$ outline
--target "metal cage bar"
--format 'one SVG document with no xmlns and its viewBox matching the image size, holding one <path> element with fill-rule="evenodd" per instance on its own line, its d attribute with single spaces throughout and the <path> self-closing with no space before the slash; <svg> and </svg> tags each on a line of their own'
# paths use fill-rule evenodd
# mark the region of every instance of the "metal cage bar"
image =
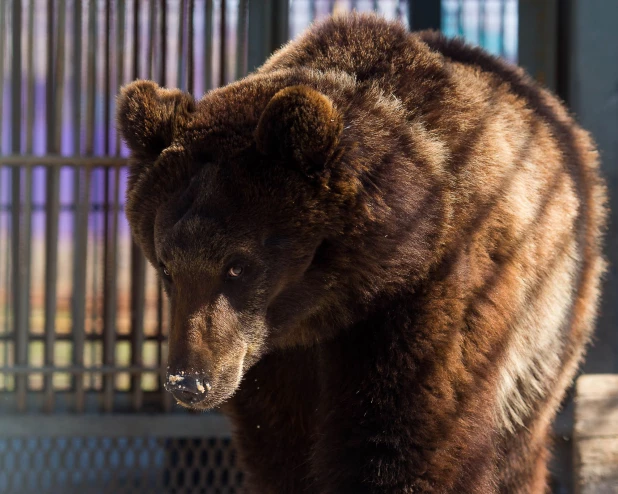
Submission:
<svg viewBox="0 0 618 494">
<path fill-rule="evenodd" d="M 12 278 L 13 300 L 13 329 L 15 337 L 16 364 L 27 364 L 27 322 L 22 301 L 24 294 L 24 286 L 22 274 L 24 270 L 24 261 L 21 248 L 22 240 L 21 217 L 21 170 L 17 167 L 13 167 L 11 174 L 13 211 L 11 224 L 12 246 L 12 258 L 13 274 Z M 22 68 L 21 60 L 22 20 L 22 4 L 20 0 L 14 0 L 12 7 L 12 53 L 18 56 L 12 56 L 11 69 L 11 151 L 18 155 L 21 151 L 21 112 L 22 90 L 21 74 Z M 20 412 L 25 410 L 26 386 L 26 376 L 21 376 L 16 379 L 16 394 L 17 408 Z"/>
</svg>

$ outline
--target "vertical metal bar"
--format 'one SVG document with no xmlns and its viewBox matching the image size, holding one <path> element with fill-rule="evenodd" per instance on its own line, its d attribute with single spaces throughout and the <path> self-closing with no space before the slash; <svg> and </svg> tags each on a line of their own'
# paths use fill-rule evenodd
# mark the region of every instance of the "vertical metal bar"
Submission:
<svg viewBox="0 0 618 494">
<path fill-rule="evenodd" d="M 24 267 L 24 262 L 20 246 L 22 237 L 20 221 L 21 183 L 21 171 L 19 166 L 14 166 L 12 170 L 12 218 L 11 222 L 13 274 L 12 279 L 13 301 L 13 326 L 15 342 L 16 364 L 26 366 L 28 354 L 27 350 L 28 340 L 26 316 L 23 312 L 23 284 L 22 271 Z M 11 68 L 11 152 L 16 155 L 21 153 L 21 133 L 22 71 L 21 62 L 22 4 L 21 0 L 15 0 L 13 4 L 12 21 L 12 50 L 13 54 Z M 26 375 L 16 376 L 17 410 L 24 411 L 26 407 Z"/>
<path fill-rule="evenodd" d="M 96 11 L 96 0 L 90 0 L 88 10 L 88 18 L 87 67 L 86 99 L 85 138 L 85 154 L 91 157 L 94 153 L 94 137 L 96 85 L 96 46 L 97 34 Z"/>
<path fill-rule="evenodd" d="M 226 82 L 226 61 L 227 63 L 226 56 L 227 49 L 226 42 L 227 38 L 226 5 L 226 0 L 221 0 L 220 27 L 220 40 L 219 73 L 219 86 L 224 86 Z"/>
<path fill-rule="evenodd" d="M 204 34 L 205 38 L 204 49 L 204 69 L 205 91 L 212 89 L 212 69 L 213 41 L 214 34 L 213 29 L 213 0 L 205 0 L 204 27 Z"/>
<path fill-rule="evenodd" d="M 115 303 L 115 286 L 116 263 L 113 238 L 113 231 L 114 218 L 113 214 L 114 206 L 111 207 L 112 212 L 111 225 L 110 224 L 110 176 L 113 170 L 105 169 L 104 174 L 104 211 L 103 276 L 103 355 L 104 365 L 114 366 L 115 362 L 115 314 L 116 310 Z M 103 154 L 109 155 L 110 122 L 110 50 L 111 28 L 111 0 L 106 0 L 105 5 L 104 78 L 103 115 L 104 139 Z M 105 412 L 111 412 L 113 408 L 115 374 L 108 374 L 103 377 L 103 403 Z"/>
<path fill-rule="evenodd" d="M 160 73 L 158 77 L 158 81 L 160 85 L 165 86 L 167 78 L 166 76 L 167 64 L 166 65 L 167 57 L 167 15 L 166 0 L 161 0 L 161 10 L 160 33 L 161 52 L 160 59 Z"/>
<path fill-rule="evenodd" d="M 9 240 L 10 230 L 9 218 L 8 217 L 5 231 L 3 232 L 6 236 L 6 249 L 4 263 L 4 271 L 6 274 L 4 289 L 6 294 L 4 312 L 5 323 L 4 332 L 7 337 L 11 332 L 12 328 L 11 313 L 12 308 L 9 295 L 11 292 L 12 287 L 11 272 L 12 250 L 12 242 Z M 4 344 L 4 362 L 8 364 L 9 360 L 9 344 Z M 7 196 L 7 205 L 10 206 L 10 198 Z M 0 180 L 2 177 L 2 170 L 0 167 Z"/>
<path fill-rule="evenodd" d="M 5 33 L 9 33 L 9 30 L 5 28 L 5 20 L 6 16 L 5 11 L 8 2 L 0 1 L 0 116 L 4 115 L 4 87 L 5 69 L 4 65 L 5 61 Z M 3 122 L 4 118 L 0 117 L 0 153 L 2 150 L 2 140 L 1 136 L 3 136 Z"/>
<path fill-rule="evenodd" d="M 76 1 L 73 6 L 73 37 L 72 41 L 73 49 L 73 57 L 71 65 L 73 72 L 73 100 L 72 104 L 73 108 L 73 117 L 72 115 L 74 137 L 73 142 L 73 153 L 76 157 L 81 154 L 81 93 L 82 61 L 82 2 Z M 79 173 L 75 173 L 76 178 Z"/>
<path fill-rule="evenodd" d="M 30 330 L 30 296 L 31 274 L 31 264 L 32 202 L 32 168 L 28 166 L 25 170 L 24 188 L 25 188 L 22 225 L 22 251 L 20 271 L 21 280 L 20 308 L 22 327 L 22 331 L 25 335 L 24 337 L 26 349 L 28 345 L 28 334 Z"/>
<path fill-rule="evenodd" d="M 188 43 L 187 52 L 187 91 L 192 94 L 194 87 L 194 0 L 188 0 L 189 3 L 188 8 L 188 16 L 187 20 L 188 36 L 187 45 Z"/>
<path fill-rule="evenodd" d="M 52 150 L 54 139 L 54 133 L 55 129 L 53 125 L 55 121 L 55 106 L 53 105 L 54 93 L 54 48 L 55 38 L 54 13 L 55 9 L 54 4 L 55 0 L 48 0 L 47 15 L 47 70 L 46 93 L 46 146 L 48 151 Z"/>
<path fill-rule="evenodd" d="M 5 33 L 10 32 L 5 26 L 5 14 L 6 2 L 0 2 L 0 115 L 4 115 L 4 98 L 5 58 L 4 54 L 5 50 Z M 10 291 L 9 281 L 10 279 L 9 269 L 10 243 L 7 235 L 7 243 L 6 248 L 1 251 L 5 256 L 5 282 L 4 291 L 5 295 L 4 312 L 4 323 L 5 321 L 4 333 L 9 334 L 9 316 L 10 302 L 8 298 Z M 0 154 L 3 149 L 2 136 L 4 136 L 3 131 L 3 118 L 0 117 Z M 3 168 L 0 164 L 0 205 L 2 205 L 2 182 Z M 8 346 L 5 342 L 3 354 L 5 364 L 8 364 Z M 0 220 L 0 240 L 6 232 Z M 4 389 L 7 389 L 7 379 L 3 378 Z M 1 220 L 3 215 L 0 215 Z"/>
<path fill-rule="evenodd" d="M 4 323 L 3 333 L 8 336 L 10 329 L 9 325 L 10 307 L 9 293 L 11 293 L 10 280 L 10 266 L 11 244 L 3 220 L 3 213 L 0 217 L 0 241 L 4 239 L 6 233 L 6 243 L 0 251 L 0 262 L 4 262 L 4 286 L 2 287 L 4 291 L 3 309 Z M 5 72 L 4 67 L 5 36 L 10 30 L 5 26 L 7 2 L 0 2 L 0 115 L 4 116 L 4 76 Z M 8 363 L 8 359 L 9 345 L 5 342 L 1 357 L 6 366 Z M 0 205 L 4 206 L 2 191 L 2 180 L 4 172 L 4 167 L 0 165 Z M 4 118 L 0 116 L 0 154 L 3 150 L 2 136 L 4 136 L 3 122 Z M 9 381 L 8 376 L 2 376 L 2 390 L 5 391 L 9 389 Z M 7 256 L 2 260 L 2 255 Z"/>
<path fill-rule="evenodd" d="M 104 324 L 104 365 L 115 366 L 116 322 L 117 308 L 116 304 L 117 288 L 117 268 L 119 199 L 120 179 L 120 171 L 118 167 L 114 167 L 111 171 L 113 176 L 111 214 L 111 224 L 109 228 L 109 233 L 106 237 L 106 248 L 107 256 L 105 267 L 106 274 L 104 285 L 104 299 L 105 303 Z M 116 374 L 110 374 L 105 378 L 104 401 L 104 409 L 108 412 L 112 411 Z"/>
<path fill-rule="evenodd" d="M 145 262 L 144 257 L 140 250 L 134 242 L 132 242 L 131 251 L 131 309 L 132 365 L 142 367 L 143 363 L 144 323 L 145 283 Z M 131 375 L 131 383 L 133 407 L 135 411 L 139 411 L 142 407 L 143 397 L 141 375 Z"/>
<path fill-rule="evenodd" d="M 72 316 L 74 340 L 74 361 L 76 366 L 84 366 L 86 305 L 85 305 L 87 261 L 88 210 L 90 203 L 91 168 L 84 170 L 78 170 L 75 176 L 79 177 L 76 181 L 75 198 L 76 202 L 75 221 L 75 247 L 74 278 L 73 282 L 74 292 Z M 75 379 L 75 386 L 76 398 L 75 407 L 77 412 L 83 412 L 85 395 L 84 384 L 84 373 L 78 373 Z"/>
<path fill-rule="evenodd" d="M 73 353 L 72 357 L 73 365 L 83 367 L 84 361 L 85 339 L 85 308 L 87 253 L 87 222 L 87 213 L 88 203 L 83 201 L 84 191 L 82 180 L 83 170 L 78 168 L 73 170 L 74 185 L 74 224 L 73 233 L 74 250 L 71 315 L 73 340 Z M 81 2 L 74 2 L 73 17 L 73 99 L 73 153 L 76 157 L 81 151 L 81 72 L 82 42 L 81 37 L 82 7 Z M 73 389 L 75 393 L 75 408 L 77 412 L 84 412 L 84 372 L 73 375 Z"/>
<path fill-rule="evenodd" d="M 111 170 L 107 168 L 103 170 L 104 175 L 103 218 L 103 320 L 103 363 L 107 366 L 114 366 L 115 327 L 114 322 L 111 318 L 111 314 L 114 313 L 112 288 L 111 283 L 112 273 L 115 269 L 114 259 L 112 258 L 110 234 L 110 205 L 109 201 L 110 193 L 110 174 Z M 113 408 L 114 380 L 114 374 L 105 374 L 103 377 L 103 403 L 104 411 L 111 412 Z"/>
<path fill-rule="evenodd" d="M 114 90 L 114 94 L 117 94 L 123 82 L 124 74 L 124 48 L 125 40 L 124 36 L 125 32 L 125 0 L 117 0 L 117 4 L 116 19 L 117 23 L 116 34 L 116 86 Z M 120 156 L 121 140 L 120 136 L 116 131 L 115 140 L 115 155 Z"/>
<path fill-rule="evenodd" d="M 178 14 L 178 53 L 179 55 L 177 59 L 177 81 L 176 83 L 178 88 L 185 89 L 184 72 L 184 30 L 185 8 L 185 0 L 180 0 L 180 6 Z"/>
<path fill-rule="evenodd" d="M 28 13 L 27 44 L 27 95 L 26 99 L 27 105 L 26 136 L 26 153 L 33 154 L 34 116 L 35 103 L 34 78 L 34 8 L 35 0 L 30 0 L 29 4 Z M 26 173 L 32 168 L 26 167 Z"/>
<path fill-rule="evenodd" d="M 7 336 L 10 332 L 10 317 L 11 305 L 9 295 L 11 292 L 10 268 L 11 256 L 11 243 L 8 238 L 9 232 L 8 224 L 0 233 L 3 238 L 6 234 L 6 247 L 3 251 L 5 256 L 4 263 L 5 282 L 3 287 L 5 295 L 4 312 L 4 332 Z M 0 2 L 0 115 L 4 115 L 4 90 L 5 68 L 5 48 L 7 43 L 5 41 L 5 33 L 8 41 L 9 30 L 6 25 L 6 14 L 7 2 Z M 9 345 L 5 343 L 3 353 L 4 363 L 8 365 L 9 359 Z M 2 140 L 3 132 L 3 118 L 0 118 L 0 151 L 2 151 L 3 145 Z M 0 202 L 2 198 L 2 191 L 1 184 L 4 168 L 0 166 Z M 9 381 L 8 376 L 4 379 L 4 390 L 9 389 Z"/>
<path fill-rule="evenodd" d="M 147 58 L 148 62 L 147 67 L 147 72 L 146 76 L 148 79 L 152 79 L 152 75 L 154 71 L 155 59 L 154 52 L 154 43 L 156 28 L 156 2 L 150 2 L 149 5 L 148 40 L 148 54 Z M 134 78 L 138 78 L 137 74 Z"/>
<path fill-rule="evenodd" d="M 145 283 L 145 265 L 144 258 L 138 247 L 132 242 L 131 259 L 131 309 L 132 365 L 141 367 L 143 365 L 144 319 Z M 131 383 L 133 407 L 135 411 L 139 411 L 142 407 L 143 395 L 141 386 L 142 382 L 141 375 L 131 375 Z"/>
<path fill-rule="evenodd" d="M 86 98 L 85 113 L 85 141 L 84 146 L 86 155 L 91 157 L 94 153 L 94 134 L 96 103 L 96 51 L 97 29 L 96 14 L 97 0 L 90 0 L 88 7 L 87 42 Z M 87 252 L 89 218 L 91 205 L 90 200 L 92 170 L 89 167 L 86 171 L 86 182 L 84 186 L 84 195 L 85 205 L 83 221 L 85 225 L 83 233 L 85 237 L 85 248 Z M 89 314 L 84 313 L 84 323 L 86 318 L 90 317 L 93 330 L 96 314 L 96 275 L 92 278 L 93 290 L 91 297 L 91 310 Z M 95 373 L 88 373 L 89 385 L 93 389 L 95 382 Z M 94 345 L 90 345 L 91 362 L 95 362 L 96 353 Z M 96 274 L 96 241 L 93 246 L 93 264 Z M 77 406 L 81 406 L 78 400 Z"/>
<path fill-rule="evenodd" d="M 56 47 L 55 69 L 54 92 L 54 115 L 55 119 L 53 123 L 54 127 L 53 133 L 54 135 L 54 147 L 53 152 L 57 153 L 61 152 L 62 123 L 63 115 L 62 109 L 64 90 L 65 49 L 66 5 L 66 0 L 59 0 L 58 14 L 57 33 L 58 33 Z"/>
<path fill-rule="evenodd" d="M 139 24 L 140 0 L 134 0 L 133 5 L 133 39 L 132 37 L 133 45 L 133 79 L 139 78 L 139 49 L 140 43 L 139 28 Z"/>
<path fill-rule="evenodd" d="M 573 32 L 571 28 L 572 18 L 573 1 L 558 2 L 557 9 L 557 36 L 556 85 L 555 89 L 558 96 L 568 103 L 570 102 L 569 85 L 569 72 L 573 57 L 572 56 L 571 48 L 573 44 Z M 618 367 L 618 359 L 616 364 Z"/>
<path fill-rule="evenodd" d="M 11 242 L 9 239 L 10 232 L 9 225 L 5 224 L 1 235 L 6 238 L 6 249 L 4 261 L 4 273 L 6 274 L 3 288 L 5 293 L 4 314 L 5 322 L 4 329 L 4 333 L 8 340 L 11 329 L 11 305 L 9 295 L 11 291 L 11 279 L 10 275 L 11 269 L 10 265 L 12 253 L 12 247 Z M 3 360 L 4 364 L 9 364 L 11 354 L 8 343 L 4 343 Z M 4 379 L 4 390 L 10 390 L 15 381 L 11 376 L 6 376 Z M 10 205 L 9 199 L 7 196 L 5 204 Z M 0 166 L 0 180 L 2 177 L 2 169 Z"/>
<path fill-rule="evenodd" d="M 110 124 L 110 117 L 111 113 L 110 108 L 110 83 L 111 73 L 110 60 L 111 50 L 110 46 L 111 40 L 111 0 L 105 0 L 105 13 L 104 60 L 104 83 L 103 106 L 103 118 L 104 140 L 103 153 L 108 156 L 110 149 L 110 137 L 111 133 Z"/>
<path fill-rule="evenodd" d="M 54 20 L 53 16 L 54 10 L 54 0 L 48 0 L 47 5 L 47 64 L 46 97 L 46 148 L 49 151 L 53 145 L 54 135 L 54 127 L 51 123 L 55 121 L 54 116 L 54 107 L 53 103 L 54 91 L 53 81 L 54 73 L 54 67 L 53 63 L 54 57 Z"/>
<path fill-rule="evenodd" d="M 45 365 L 54 366 L 55 327 L 57 296 L 58 228 L 59 211 L 60 207 L 59 184 L 60 170 L 58 166 L 47 167 L 46 188 L 46 214 L 45 289 Z M 58 17 L 54 76 L 53 81 L 54 100 L 47 103 L 54 106 L 53 112 L 54 120 L 46 124 L 53 126 L 52 135 L 52 143 L 47 150 L 52 153 L 59 153 L 61 145 L 62 111 L 62 106 L 64 87 L 65 35 L 66 13 L 66 0 L 59 0 L 57 13 Z M 44 378 L 44 408 L 46 412 L 52 412 L 54 403 L 53 374 L 47 374 Z"/>
<path fill-rule="evenodd" d="M 142 351 L 144 337 L 145 259 L 140 249 L 131 237 L 131 276 L 130 280 L 131 286 L 131 356 L 132 366 L 143 366 Z M 142 407 L 143 399 L 141 375 L 131 374 L 132 403 L 134 411 L 139 411 Z M 154 52 L 154 36 L 155 32 L 154 15 L 154 6 L 156 5 L 153 1 L 150 5 L 150 26 L 148 44 L 148 50 L 150 58 Z M 135 43 L 133 48 L 134 68 L 133 79 L 138 78 L 138 66 L 135 61 L 139 58 L 139 50 Z M 133 22 L 133 38 L 139 38 L 139 23 Z M 134 4 L 135 19 L 139 13 L 139 5 L 137 0 Z M 153 67 L 149 63 L 147 77 L 152 78 Z"/>
<path fill-rule="evenodd" d="M 238 11 L 238 18 L 236 38 L 237 47 L 236 54 L 236 71 L 235 78 L 239 79 L 245 76 L 247 72 L 246 48 L 247 36 L 247 16 L 248 0 L 239 0 Z"/>
<path fill-rule="evenodd" d="M 116 304 L 118 263 L 117 261 L 118 245 L 118 230 L 120 206 L 119 208 L 120 198 L 119 194 L 120 186 L 120 169 L 116 167 L 114 170 L 114 197 L 112 209 L 113 218 L 112 223 L 111 265 L 109 267 L 111 276 L 110 293 L 105 295 L 105 297 L 113 297 L 113 301 L 109 306 L 110 310 L 109 319 L 113 324 L 114 328 L 114 335 L 117 331 L 117 308 Z M 124 44 L 125 22 L 125 4 L 124 0 L 117 0 L 117 13 L 116 18 L 117 22 L 116 33 L 116 87 L 114 91 L 116 94 L 122 83 L 124 75 L 123 69 L 124 65 Z M 120 147 L 121 141 L 120 136 L 116 132 L 116 147 L 115 152 L 116 156 L 120 156 Z M 149 59 L 148 66 L 150 72 L 152 64 Z"/>
<path fill-rule="evenodd" d="M 131 363 L 137 366 L 141 365 L 141 348 L 143 344 L 143 307 L 144 299 L 143 295 L 144 281 L 140 279 L 140 271 L 144 269 L 143 255 L 133 239 L 131 237 L 131 276 L 130 280 L 131 288 L 131 336 L 132 340 L 131 351 Z M 148 53 L 147 77 L 151 79 L 154 69 L 154 45 L 156 17 L 156 3 L 151 1 L 149 12 Z M 141 410 L 143 398 L 141 386 L 142 380 L 140 375 L 131 374 L 131 385 L 133 407 L 135 411 Z M 139 2 L 135 0 L 134 7 L 133 39 L 139 39 Z M 134 45 L 133 54 L 134 66 L 133 79 L 138 78 L 139 67 L 137 61 L 139 54 L 138 45 Z"/>
<path fill-rule="evenodd" d="M 57 294 L 56 290 L 57 274 L 58 239 L 59 193 L 59 171 L 57 167 L 48 167 L 47 171 L 46 184 L 46 206 L 45 271 L 45 365 L 54 366 L 55 325 Z M 44 388 L 45 392 L 44 407 L 46 412 L 52 411 L 54 403 L 52 374 L 46 374 L 44 378 Z"/>
<path fill-rule="evenodd" d="M 73 185 L 74 195 L 73 199 L 74 211 L 73 218 L 74 252 L 71 307 L 71 314 L 73 341 L 72 362 L 77 367 L 83 367 L 84 363 L 85 337 L 85 304 L 87 257 L 87 222 L 87 213 L 88 203 L 83 200 L 85 193 L 82 178 L 84 174 L 83 169 L 76 167 L 73 171 Z M 73 154 L 77 157 L 81 152 L 81 109 L 82 25 L 82 3 L 76 0 L 73 7 L 73 84 Z M 75 410 L 80 414 L 84 409 L 84 372 L 78 372 L 73 377 L 73 389 L 75 393 Z"/>
<path fill-rule="evenodd" d="M 46 86 L 46 117 L 45 121 L 46 129 L 46 149 L 48 153 L 52 153 L 54 144 L 55 117 L 54 92 L 54 75 L 55 71 L 54 62 L 55 31 L 54 20 L 55 4 L 54 0 L 48 0 L 47 7 L 47 63 Z M 44 335 L 45 339 L 44 360 L 45 365 L 53 365 L 53 353 L 54 321 L 49 321 L 50 313 L 48 312 L 49 306 L 48 300 L 49 294 L 49 287 L 47 284 L 48 246 L 47 242 L 49 214 L 49 210 L 46 207 L 46 240 L 45 265 L 44 314 Z M 45 396 L 44 407 L 47 408 L 48 395 L 47 390 L 52 388 L 52 375 L 48 374 L 44 376 L 44 386 Z M 46 201 L 49 205 L 48 185 L 50 170 L 46 170 Z M 55 304 L 51 310 L 55 310 Z M 48 328 L 51 324 L 51 330 Z"/>
<path fill-rule="evenodd" d="M 22 256 L 23 265 L 20 271 L 22 278 L 21 310 L 27 327 L 26 331 L 30 330 L 30 297 L 31 275 L 32 199 L 32 167 L 28 166 L 25 169 L 25 189 L 23 213 L 22 228 L 23 233 Z M 28 14 L 27 49 L 27 89 L 26 144 L 26 154 L 33 154 L 33 140 L 35 121 L 35 114 L 34 53 L 34 1 L 30 0 Z"/>
<path fill-rule="evenodd" d="M 117 310 L 116 301 L 118 264 L 117 260 L 118 256 L 118 232 L 120 205 L 120 169 L 115 167 L 114 184 L 114 189 L 112 239 L 113 264 L 111 267 L 113 276 L 111 290 L 111 296 L 114 297 L 114 303 L 110 305 L 113 309 L 111 316 L 116 333 L 117 331 Z M 117 5 L 116 53 L 117 71 L 117 78 L 115 92 L 117 92 L 122 83 L 124 75 L 123 69 L 124 65 L 124 43 L 125 21 L 124 10 L 125 12 L 125 4 L 124 0 L 118 0 Z M 116 133 L 116 156 L 120 155 L 120 136 Z M 149 61 L 149 68 L 152 64 Z"/>
</svg>

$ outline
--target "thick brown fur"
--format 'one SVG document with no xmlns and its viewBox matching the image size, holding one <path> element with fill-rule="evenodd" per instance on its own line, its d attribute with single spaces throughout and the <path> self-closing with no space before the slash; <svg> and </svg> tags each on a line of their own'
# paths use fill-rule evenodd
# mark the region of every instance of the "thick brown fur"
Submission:
<svg viewBox="0 0 618 494">
<path fill-rule="evenodd" d="M 273 55 L 256 73 L 194 101 L 190 95 L 140 80 L 124 88 L 119 98 L 118 124 L 132 154 L 126 211 L 136 240 L 161 273 L 172 302 L 173 321 L 170 337 L 170 383 L 187 375 L 208 388 L 192 406 L 202 409 L 220 405 L 233 422 L 251 493 L 495 493 L 540 493 L 546 491 L 547 430 L 574 375 L 593 327 L 603 266 L 600 247 L 605 218 L 605 190 L 598 173 L 598 155 L 588 134 L 577 126 L 562 104 L 519 69 L 476 49 L 431 32 L 412 34 L 375 16 L 353 15 L 321 22 Z"/>
</svg>

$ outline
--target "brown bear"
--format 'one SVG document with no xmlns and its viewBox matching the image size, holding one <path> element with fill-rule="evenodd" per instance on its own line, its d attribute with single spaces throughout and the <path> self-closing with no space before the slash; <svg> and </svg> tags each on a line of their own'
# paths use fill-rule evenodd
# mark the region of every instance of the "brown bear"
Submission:
<svg viewBox="0 0 618 494">
<path fill-rule="evenodd" d="M 401 25 L 368 15 L 350 15 L 321 22 L 277 52 L 256 73 L 196 100 L 189 94 L 140 80 L 123 88 L 118 100 L 118 125 L 131 152 L 126 212 L 135 238 L 161 276 L 172 305 L 167 386 L 180 403 L 199 410 L 220 406 L 231 420 L 251 493 L 541 493 L 547 489 L 548 428 L 580 361 L 593 327 L 604 263 L 599 250 L 605 215 L 605 192 L 594 144 L 557 99 L 518 69 L 480 50 L 432 32 L 410 33 Z"/>
</svg>

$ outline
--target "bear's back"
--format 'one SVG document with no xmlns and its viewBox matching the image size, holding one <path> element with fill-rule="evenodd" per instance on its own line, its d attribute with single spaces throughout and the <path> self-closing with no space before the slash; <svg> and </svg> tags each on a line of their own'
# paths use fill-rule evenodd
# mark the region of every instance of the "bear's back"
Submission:
<svg viewBox="0 0 618 494">
<path fill-rule="evenodd" d="M 479 317 L 468 322 L 480 332 L 510 328 L 511 342 L 499 374 L 500 397 L 496 420 L 501 427 L 512 430 L 536 409 L 556 407 L 552 386 L 561 390 L 574 371 L 590 333 L 598 297 L 598 280 L 604 264 L 600 252 L 601 232 L 604 222 L 604 188 L 598 174 L 598 156 L 590 136 L 578 127 L 559 100 L 531 79 L 523 70 L 458 40 L 449 40 L 434 32 L 409 33 L 403 25 L 390 23 L 374 15 L 353 15 L 328 20 L 315 26 L 271 57 L 258 72 L 265 75 L 279 71 L 309 71 L 313 73 L 343 73 L 354 78 L 358 91 L 378 91 L 397 100 L 406 112 L 411 131 L 427 130 L 426 138 L 441 142 L 447 151 L 442 170 L 448 178 L 451 213 L 452 248 L 469 244 L 472 253 L 466 290 L 482 294 L 474 311 Z M 493 321 L 485 329 L 482 322 Z"/>
</svg>

